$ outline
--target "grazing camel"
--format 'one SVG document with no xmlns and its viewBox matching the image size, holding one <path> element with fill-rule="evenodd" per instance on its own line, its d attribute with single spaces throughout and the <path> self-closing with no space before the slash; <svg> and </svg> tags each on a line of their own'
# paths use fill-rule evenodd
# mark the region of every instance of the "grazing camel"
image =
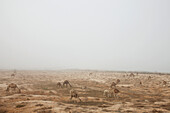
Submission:
<svg viewBox="0 0 170 113">
<path fill-rule="evenodd" d="M 90 76 L 94 73 L 89 73 L 89 77 Z"/>
<path fill-rule="evenodd" d="M 15 73 L 13 73 L 12 72 L 11 77 L 15 77 Z"/>
<path fill-rule="evenodd" d="M 162 83 L 163 86 L 166 86 L 167 84 L 167 82 L 163 80 Z"/>
<path fill-rule="evenodd" d="M 114 82 L 112 82 L 110 86 L 110 88 L 116 87 L 117 84 Z"/>
<path fill-rule="evenodd" d="M 120 81 L 118 78 L 116 82 L 117 83 L 113 82 L 111 83 L 110 88 L 114 87 L 115 89 L 116 86 Z"/>
<path fill-rule="evenodd" d="M 21 91 L 16 84 L 12 83 L 10 84 L 9 84 L 6 90 L 8 92 L 11 90 L 9 89 L 14 89 L 15 92 L 17 88 L 18 89 L 18 93 L 21 93 Z"/>
<path fill-rule="evenodd" d="M 149 76 L 148 79 L 149 81 L 151 78 L 151 76 Z"/>
<path fill-rule="evenodd" d="M 121 80 L 117 79 L 116 83 L 117 85 L 120 81 Z"/>
<path fill-rule="evenodd" d="M 79 97 L 77 92 L 75 92 L 77 91 L 73 89 L 71 90 L 70 91 L 70 97 L 71 95 L 70 100 L 72 100 L 72 98 L 80 99 L 79 100 L 81 103 L 81 99 Z"/>
<path fill-rule="evenodd" d="M 66 87 L 64 86 L 68 87 L 68 86 L 72 87 L 68 80 L 65 80 L 63 83 L 63 87 Z"/>
<path fill-rule="evenodd" d="M 120 91 L 119 90 L 115 88 L 114 91 L 114 97 L 118 98 L 117 97 L 117 95 Z"/>
<path fill-rule="evenodd" d="M 133 77 L 136 76 L 132 73 L 131 72 L 129 76 L 131 77 Z"/>
<path fill-rule="evenodd" d="M 58 81 L 57 86 L 58 88 L 62 88 L 62 84 L 59 82 Z"/>
</svg>

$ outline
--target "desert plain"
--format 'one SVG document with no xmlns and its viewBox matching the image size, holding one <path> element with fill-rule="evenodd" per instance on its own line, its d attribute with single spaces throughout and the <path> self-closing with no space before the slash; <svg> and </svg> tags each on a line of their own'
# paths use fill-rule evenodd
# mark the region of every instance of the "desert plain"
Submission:
<svg viewBox="0 0 170 113">
<path fill-rule="evenodd" d="M 10 70 L 0 70 L 0 113 L 125 113 L 129 112 L 134 113 L 170 113 L 170 74 L 156 73 L 131 72 L 100 71 L 88 70 L 69 70 L 51 71 L 19 70 L 15 73 L 15 77 L 10 75 L 14 72 Z M 110 90 L 110 86 L 112 82 L 116 82 L 119 78 L 120 82 L 114 87 L 120 91 L 117 95 L 117 97 L 105 97 L 103 94 L 104 90 Z M 15 83 L 21 91 L 21 93 L 11 88 L 9 91 L 5 91 L 10 83 Z M 81 100 L 80 102 L 77 98 L 70 99 L 70 90 L 75 89 Z M 59 82 L 62 84 L 65 80 L 69 81 L 72 87 L 58 87 L 57 84 Z M 129 74 L 133 73 L 133 77 Z"/>
</svg>

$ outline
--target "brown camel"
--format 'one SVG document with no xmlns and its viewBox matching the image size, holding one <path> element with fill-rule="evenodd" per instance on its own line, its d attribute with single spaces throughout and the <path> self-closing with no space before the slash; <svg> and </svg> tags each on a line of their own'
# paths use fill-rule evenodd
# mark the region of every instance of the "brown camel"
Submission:
<svg viewBox="0 0 170 113">
<path fill-rule="evenodd" d="M 167 82 L 163 80 L 162 83 L 163 86 L 166 86 L 167 84 Z"/>
<path fill-rule="evenodd" d="M 89 77 L 90 76 L 94 73 L 89 73 Z"/>
<path fill-rule="evenodd" d="M 12 72 L 11 77 L 15 77 L 15 73 L 13 73 Z"/>
<path fill-rule="evenodd" d="M 132 73 L 131 72 L 129 76 L 131 77 L 133 77 L 136 76 Z"/>
<path fill-rule="evenodd" d="M 77 91 L 73 89 L 71 90 L 70 91 L 70 97 L 71 95 L 70 100 L 72 100 L 72 98 L 80 99 L 79 100 L 81 103 L 81 99 L 79 97 L 77 92 L 75 92 Z"/>
<path fill-rule="evenodd" d="M 120 91 L 119 90 L 115 88 L 114 91 L 114 97 L 118 98 L 117 97 L 117 95 Z"/>
<path fill-rule="evenodd" d="M 110 86 L 110 88 L 116 87 L 117 84 L 114 82 L 112 82 Z"/>
<path fill-rule="evenodd" d="M 148 79 L 149 81 L 151 78 L 151 76 L 149 76 Z"/>
<path fill-rule="evenodd" d="M 121 80 L 117 79 L 116 84 L 120 83 L 120 81 Z"/>
<path fill-rule="evenodd" d="M 68 80 L 65 80 L 63 83 L 63 87 L 68 87 L 68 86 L 72 87 Z"/>
<path fill-rule="evenodd" d="M 59 82 L 58 81 L 57 86 L 58 88 L 62 88 L 62 84 Z"/>
<path fill-rule="evenodd" d="M 110 88 L 114 88 L 113 87 L 115 88 L 116 86 L 120 81 L 118 78 L 116 82 L 117 83 L 113 82 L 111 83 Z"/>
<path fill-rule="evenodd" d="M 16 92 L 21 93 L 21 91 L 16 84 L 12 83 L 10 84 L 9 84 L 6 90 L 8 92 L 11 90 L 9 89 L 13 89 L 15 92 L 17 88 L 18 91 Z"/>
</svg>

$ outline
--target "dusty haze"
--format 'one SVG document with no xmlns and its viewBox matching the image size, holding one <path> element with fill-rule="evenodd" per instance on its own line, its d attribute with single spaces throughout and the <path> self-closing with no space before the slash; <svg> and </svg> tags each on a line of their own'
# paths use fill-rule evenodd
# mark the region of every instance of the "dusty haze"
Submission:
<svg viewBox="0 0 170 113">
<path fill-rule="evenodd" d="M 123 0 L 86 0 L 82 1 L 78 0 L 65 0 L 61 1 L 49 0 L 31 0 L 27 1 L 19 0 L 1 0 L 0 3 L 0 69 L 91 69 L 114 70 L 137 71 L 147 71 L 170 72 L 170 4 L 170 0 Z"/>
</svg>

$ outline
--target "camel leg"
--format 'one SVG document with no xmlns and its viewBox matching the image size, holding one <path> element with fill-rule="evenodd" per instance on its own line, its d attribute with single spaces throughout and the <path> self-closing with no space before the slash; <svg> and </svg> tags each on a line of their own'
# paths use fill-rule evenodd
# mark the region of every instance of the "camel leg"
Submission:
<svg viewBox="0 0 170 113">
<path fill-rule="evenodd" d="M 70 100 L 72 100 L 73 96 L 71 96 Z"/>
<path fill-rule="evenodd" d="M 17 86 L 18 92 L 19 93 L 21 93 L 21 91 Z"/>
<path fill-rule="evenodd" d="M 6 90 L 8 93 L 9 91 L 9 85 Z"/>
<path fill-rule="evenodd" d="M 69 82 L 69 86 L 72 87 L 70 83 Z"/>
<path fill-rule="evenodd" d="M 117 94 L 115 94 L 116 100 L 118 98 Z"/>
<path fill-rule="evenodd" d="M 14 91 L 16 91 L 16 88 L 14 88 Z"/>
<path fill-rule="evenodd" d="M 80 100 L 79 96 L 76 97 L 79 99 L 80 103 L 81 102 L 81 98 Z"/>
<path fill-rule="evenodd" d="M 115 92 L 114 94 L 114 98 L 116 98 Z"/>
</svg>

